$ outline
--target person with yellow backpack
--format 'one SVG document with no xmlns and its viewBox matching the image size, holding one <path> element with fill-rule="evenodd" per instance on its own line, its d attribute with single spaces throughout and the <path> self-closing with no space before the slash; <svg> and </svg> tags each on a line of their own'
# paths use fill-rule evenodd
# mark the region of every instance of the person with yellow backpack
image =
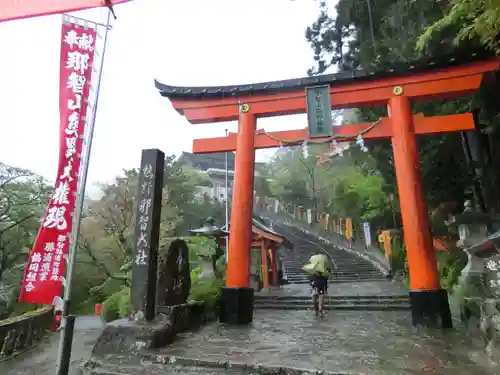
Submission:
<svg viewBox="0 0 500 375">
<path fill-rule="evenodd" d="M 330 263 L 328 257 L 322 253 L 311 257 L 309 263 L 303 267 L 303 270 L 311 274 L 310 279 L 310 284 L 313 297 L 313 302 L 314 310 L 316 315 L 324 316 L 324 307 L 325 295 L 327 295 L 328 287 L 328 282 L 331 271 Z"/>
</svg>

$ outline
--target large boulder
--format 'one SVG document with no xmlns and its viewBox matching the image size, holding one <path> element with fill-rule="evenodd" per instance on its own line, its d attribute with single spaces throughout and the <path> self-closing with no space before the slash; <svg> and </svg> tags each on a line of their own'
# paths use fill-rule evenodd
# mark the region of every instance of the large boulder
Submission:
<svg viewBox="0 0 500 375">
<path fill-rule="evenodd" d="M 165 246 L 159 249 L 158 260 L 157 286 L 156 297 L 156 305 L 159 307 L 172 306 L 186 303 L 191 288 L 191 284 L 188 247 L 185 241 L 180 239 L 175 239 L 169 246 Z"/>
</svg>

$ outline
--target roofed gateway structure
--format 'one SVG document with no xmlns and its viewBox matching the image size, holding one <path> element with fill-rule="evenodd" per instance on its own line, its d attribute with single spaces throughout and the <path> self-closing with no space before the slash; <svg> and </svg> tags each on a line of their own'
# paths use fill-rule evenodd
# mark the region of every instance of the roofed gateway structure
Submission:
<svg viewBox="0 0 500 375">
<path fill-rule="evenodd" d="M 261 257 L 261 269 L 263 288 L 266 289 L 270 286 L 278 286 L 279 282 L 277 252 L 280 248 L 289 249 L 293 249 L 293 244 L 284 236 L 276 232 L 266 224 L 262 218 L 257 215 L 253 215 L 252 222 L 252 239 L 251 248 L 256 249 L 260 249 Z M 271 281 L 269 278 L 271 275 Z"/>
<path fill-rule="evenodd" d="M 423 193 L 416 135 L 456 131 L 468 131 L 476 129 L 472 113 L 431 117 L 412 114 L 411 103 L 420 100 L 443 99 L 472 95 L 479 89 L 484 78 L 500 68 L 500 61 L 480 52 L 443 57 L 438 60 L 426 60 L 396 64 L 386 71 L 364 70 L 273 82 L 217 87 L 177 87 L 154 82 L 163 97 L 169 98 L 174 108 L 192 124 L 209 123 L 238 120 L 238 134 L 225 137 L 193 140 L 193 153 L 206 153 L 236 151 L 235 164 L 235 177 L 231 218 L 229 253 L 221 316 L 227 323 L 247 323 L 252 319 L 247 310 L 253 308 L 253 289 L 249 288 L 250 254 L 252 231 L 253 188 L 255 149 L 301 144 L 312 137 L 317 137 L 318 141 L 352 141 L 362 135 L 364 139 L 391 138 L 392 143 L 410 275 L 412 315 L 414 325 L 435 325 L 440 321 L 442 328 L 450 328 L 452 324 L 447 294 L 441 287 L 429 227 L 429 220 Z M 334 108 L 350 108 L 387 105 L 389 117 L 381 119 L 374 124 L 355 124 L 331 127 L 331 120 L 321 115 Z M 309 107 L 309 118 L 317 121 L 307 129 L 273 132 L 257 131 L 257 118 L 305 113 Z M 310 99 L 312 91 L 318 94 Z"/>
</svg>

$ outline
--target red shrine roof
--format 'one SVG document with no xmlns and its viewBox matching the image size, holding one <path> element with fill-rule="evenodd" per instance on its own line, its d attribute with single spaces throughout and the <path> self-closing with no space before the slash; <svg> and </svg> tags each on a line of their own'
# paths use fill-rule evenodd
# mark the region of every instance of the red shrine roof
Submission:
<svg viewBox="0 0 500 375">
<path fill-rule="evenodd" d="M 252 230 L 253 240 L 265 239 L 275 243 L 277 245 L 284 247 L 288 249 L 293 249 L 293 243 L 284 236 L 276 232 L 264 222 L 264 220 L 259 216 L 253 213 L 252 222 Z M 220 229 L 226 230 L 225 226 Z"/>
<path fill-rule="evenodd" d="M 202 86 L 194 87 L 166 85 L 155 79 L 155 86 L 163 97 L 174 99 L 197 99 L 208 98 L 219 99 L 244 95 L 278 93 L 296 91 L 307 86 L 327 84 L 332 85 L 379 79 L 384 77 L 403 76 L 438 69 L 449 68 L 481 61 L 490 60 L 492 57 L 491 53 L 484 51 L 474 52 L 468 51 L 443 56 L 436 58 L 429 58 L 408 62 L 393 63 L 388 69 L 363 69 L 352 71 L 345 71 L 333 74 L 320 75 L 295 79 L 249 84 L 225 86 Z"/>
</svg>

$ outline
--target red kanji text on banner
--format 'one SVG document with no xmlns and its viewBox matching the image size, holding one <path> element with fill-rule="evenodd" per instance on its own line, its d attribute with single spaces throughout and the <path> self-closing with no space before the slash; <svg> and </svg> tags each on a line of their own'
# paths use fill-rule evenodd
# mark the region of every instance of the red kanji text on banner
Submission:
<svg viewBox="0 0 500 375">
<path fill-rule="evenodd" d="M 97 32 L 92 24 L 81 25 L 71 22 L 64 18 L 62 29 L 60 69 L 60 100 L 59 163 L 56 183 L 38 234 L 26 265 L 19 301 L 37 304 L 52 304 L 54 297 L 61 295 L 62 287 L 61 278 L 64 274 L 65 266 L 65 256 L 69 251 L 69 240 L 73 224 L 72 215 L 75 209 L 81 155 L 86 122 L 89 96 L 91 84 L 95 47 Z"/>
</svg>

